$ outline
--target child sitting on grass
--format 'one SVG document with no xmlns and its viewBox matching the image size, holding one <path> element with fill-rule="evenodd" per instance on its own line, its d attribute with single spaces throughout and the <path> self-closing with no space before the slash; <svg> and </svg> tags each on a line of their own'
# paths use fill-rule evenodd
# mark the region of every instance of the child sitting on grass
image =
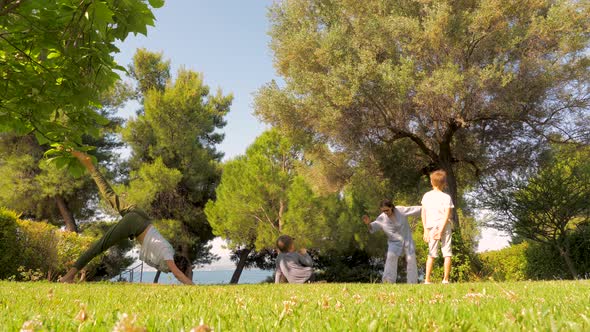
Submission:
<svg viewBox="0 0 590 332">
<path fill-rule="evenodd" d="M 438 257 L 438 246 L 441 245 L 441 249 L 444 259 L 444 271 L 443 284 L 448 284 L 451 267 L 451 262 L 452 252 L 451 248 L 452 226 L 449 221 L 451 212 L 454 207 L 451 197 L 442 191 L 446 188 L 446 171 L 438 170 L 430 174 L 430 179 L 433 189 L 425 194 L 422 199 L 422 221 L 424 228 L 423 240 L 428 243 L 429 252 L 426 264 L 425 280 L 424 284 L 431 284 L 430 278 L 435 258 Z"/>
<path fill-rule="evenodd" d="M 295 248 L 294 239 L 288 235 L 280 235 L 276 243 L 279 253 L 276 259 L 276 264 L 275 283 L 281 283 L 285 282 L 292 283 L 298 283 L 313 282 L 313 260 L 304 248 L 302 248 L 296 253 Z"/>
</svg>

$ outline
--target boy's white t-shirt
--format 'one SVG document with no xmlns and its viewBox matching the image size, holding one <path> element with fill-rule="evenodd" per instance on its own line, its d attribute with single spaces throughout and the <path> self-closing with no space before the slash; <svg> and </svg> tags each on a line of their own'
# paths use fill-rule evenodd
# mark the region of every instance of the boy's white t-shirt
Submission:
<svg viewBox="0 0 590 332">
<path fill-rule="evenodd" d="M 445 222 L 445 209 L 454 208 L 451 196 L 441 191 L 435 190 L 431 190 L 424 195 L 421 202 L 423 209 L 425 209 L 426 224 L 426 228 L 431 228 L 441 225 Z"/>
</svg>

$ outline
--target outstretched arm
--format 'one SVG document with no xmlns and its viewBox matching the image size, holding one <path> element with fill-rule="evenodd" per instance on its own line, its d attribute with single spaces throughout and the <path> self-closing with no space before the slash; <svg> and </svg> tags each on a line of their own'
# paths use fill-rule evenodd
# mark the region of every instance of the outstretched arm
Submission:
<svg viewBox="0 0 590 332">
<path fill-rule="evenodd" d="M 194 285 L 193 281 L 186 276 L 176 265 L 173 260 L 167 260 L 165 261 L 169 269 L 177 279 L 181 282 L 186 285 Z"/>
<path fill-rule="evenodd" d="M 379 228 L 379 224 L 374 222 L 371 222 L 371 220 L 368 215 L 363 215 L 362 220 L 363 222 L 367 227 L 370 233 L 372 233 L 378 230 Z"/>
<path fill-rule="evenodd" d="M 422 208 L 421 206 L 411 206 L 409 207 L 397 207 L 398 211 L 400 211 L 401 214 L 405 216 L 420 216 Z"/>
<path fill-rule="evenodd" d="M 124 201 L 117 195 L 109 184 L 100 172 L 96 168 L 93 163 L 89 155 L 80 151 L 72 150 L 70 153 L 80 161 L 83 166 L 87 169 L 97 185 L 102 195 L 109 203 L 114 209 L 118 211 L 121 216 L 123 216 L 134 206 L 128 204 Z"/>
</svg>

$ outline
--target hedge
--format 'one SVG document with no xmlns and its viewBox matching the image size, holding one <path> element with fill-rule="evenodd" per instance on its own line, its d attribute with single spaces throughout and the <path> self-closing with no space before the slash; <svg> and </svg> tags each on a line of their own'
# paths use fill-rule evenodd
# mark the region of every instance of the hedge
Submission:
<svg viewBox="0 0 590 332">
<path fill-rule="evenodd" d="M 63 275 L 74 261 L 96 238 L 61 230 L 55 226 L 44 222 L 21 220 L 15 212 L 0 207 L 0 279 L 12 278 L 18 280 L 23 280 L 34 274 L 40 274 L 49 280 L 56 280 L 59 275 Z M 97 267 L 100 258 L 95 258 L 89 266 L 89 270 Z"/>
</svg>

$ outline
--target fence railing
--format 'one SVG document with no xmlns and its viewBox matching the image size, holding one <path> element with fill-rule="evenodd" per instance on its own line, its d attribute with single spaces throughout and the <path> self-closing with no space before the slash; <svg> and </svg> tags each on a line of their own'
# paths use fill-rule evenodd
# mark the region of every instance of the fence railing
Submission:
<svg viewBox="0 0 590 332">
<path fill-rule="evenodd" d="M 135 280 L 134 278 L 138 273 L 139 277 L 140 284 L 143 280 L 143 262 L 142 262 L 131 268 L 124 270 L 120 272 L 118 280 L 122 281 L 125 280 L 129 282 L 134 282 Z M 125 276 L 129 276 L 126 279 Z M 136 273 L 136 270 L 140 270 L 138 271 Z"/>
</svg>

